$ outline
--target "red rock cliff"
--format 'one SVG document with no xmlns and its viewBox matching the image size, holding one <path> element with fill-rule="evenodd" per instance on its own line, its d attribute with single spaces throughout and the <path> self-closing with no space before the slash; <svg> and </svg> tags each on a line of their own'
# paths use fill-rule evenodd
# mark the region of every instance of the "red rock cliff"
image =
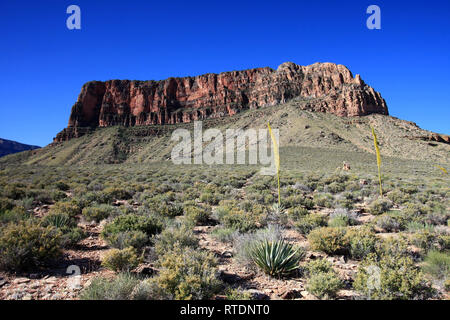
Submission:
<svg viewBox="0 0 450 320">
<path fill-rule="evenodd" d="M 113 80 L 104 82 L 94 81 L 85 84 L 71 112 L 68 127 L 58 134 L 54 141 L 62 141 L 83 135 L 87 131 L 93 128 L 117 125 L 132 126 L 155 124 L 171 124 L 233 115 L 244 109 L 264 107 L 283 103 L 293 98 L 302 97 L 306 99 L 305 108 L 313 111 L 328 112 L 341 116 L 359 116 L 373 113 L 388 114 L 386 103 L 379 93 L 362 81 L 359 75 L 354 76 L 345 66 L 328 63 L 318 63 L 308 66 L 301 66 L 288 62 L 279 66 L 277 71 L 267 67 L 240 71 L 225 72 L 218 74 L 207 74 L 194 77 L 172 78 L 160 81 L 147 81 Z"/>
</svg>

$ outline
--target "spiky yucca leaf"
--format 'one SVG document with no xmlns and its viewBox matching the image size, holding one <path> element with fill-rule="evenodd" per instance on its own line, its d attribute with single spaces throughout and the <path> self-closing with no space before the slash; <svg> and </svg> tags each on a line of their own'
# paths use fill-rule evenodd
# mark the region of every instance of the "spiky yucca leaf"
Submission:
<svg viewBox="0 0 450 320">
<path fill-rule="evenodd" d="M 283 240 L 271 241 L 265 240 L 258 243 L 251 249 L 250 254 L 251 258 L 255 264 L 267 274 L 273 276 L 280 276 L 289 274 L 298 268 L 299 258 L 298 250 L 294 249 L 292 245 Z"/>
<path fill-rule="evenodd" d="M 383 196 L 382 188 L 381 173 L 381 157 L 378 142 L 376 134 L 374 129 L 372 126 L 372 134 L 373 136 L 375 149 L 377 158 L 378 174 L 379 179 L 380 195 Z"/>
<path fill-rule="evenodd" d="M 278 205 L 281 205 L 281 201 L 280 182 L 280 163 L 279 150 L 277 142 L 274 134 L 273 133 L 269 122 L 267 123 L 269 131 L 273 144 L 273 150 L 275 161 L 276 168 L 277 172 L 278 194 Z"/>
</svg>

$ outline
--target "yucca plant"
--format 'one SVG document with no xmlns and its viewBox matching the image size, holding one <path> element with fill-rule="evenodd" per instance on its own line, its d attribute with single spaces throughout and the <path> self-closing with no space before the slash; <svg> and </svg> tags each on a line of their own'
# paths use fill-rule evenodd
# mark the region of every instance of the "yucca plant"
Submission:
<svg viewBox="0 0 450 320">
<path fill-rule="evenodd" d="M 250 251 L 250 256 L 253 262 L 267 274 L 271 276 L 282 276 L 290 274 L 298 268 L 300 257 L 299 250 L 294 248 L 291 244 L 287 243 L 283 240 L 271 241 L 266 240 L 257 243 Z"/>
</svg>

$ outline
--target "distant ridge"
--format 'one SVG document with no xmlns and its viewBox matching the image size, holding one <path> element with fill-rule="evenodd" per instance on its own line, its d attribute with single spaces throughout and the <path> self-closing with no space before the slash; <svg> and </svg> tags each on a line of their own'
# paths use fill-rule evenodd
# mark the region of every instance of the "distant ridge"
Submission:
<svg viewBox="0 0 450 320">
<path fill-rule="evenodd" d="M 0 138 L 0 157 L 10 154 L 16 153 L 24 151 L 37 149 L 41 147 L 37 146 L 36 146 L 24 144 L 18 142 Z"/>
</svg>

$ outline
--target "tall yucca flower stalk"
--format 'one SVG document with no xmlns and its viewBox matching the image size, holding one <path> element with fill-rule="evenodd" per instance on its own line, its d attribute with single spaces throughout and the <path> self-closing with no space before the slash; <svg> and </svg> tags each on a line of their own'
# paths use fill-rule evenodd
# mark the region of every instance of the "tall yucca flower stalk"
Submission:
<svg viewBox="0 0 450 320">
<path fill-rule="evenodd" d="M 439 165 L 434 165 L 441 170 L 444 174 L 448 174 L 447 170 L 443 167 Z"/>
<path fill-rule="evenodd" d="M 381 171 L 381 159 L 379 147 L 377 137 L 374 129 L 372 126 L 372 134 L 373 136 L 375 149 L 377 158 L 378 174 L 379 179 L 380 195 L 383 196 L 382 188 Z"/>
<path fill-rule="evenodd" d="M 273 150 L 275 161 L 276 168 L 277 174 L 278 194 L 278 205 L 281 206 L 281 201 L 280 182 L 280 161 L 278 145 L 275 137 L 273 133 L 269 122 L 267 123 L 269 131 L 273 144 Z"/>
</svg>

